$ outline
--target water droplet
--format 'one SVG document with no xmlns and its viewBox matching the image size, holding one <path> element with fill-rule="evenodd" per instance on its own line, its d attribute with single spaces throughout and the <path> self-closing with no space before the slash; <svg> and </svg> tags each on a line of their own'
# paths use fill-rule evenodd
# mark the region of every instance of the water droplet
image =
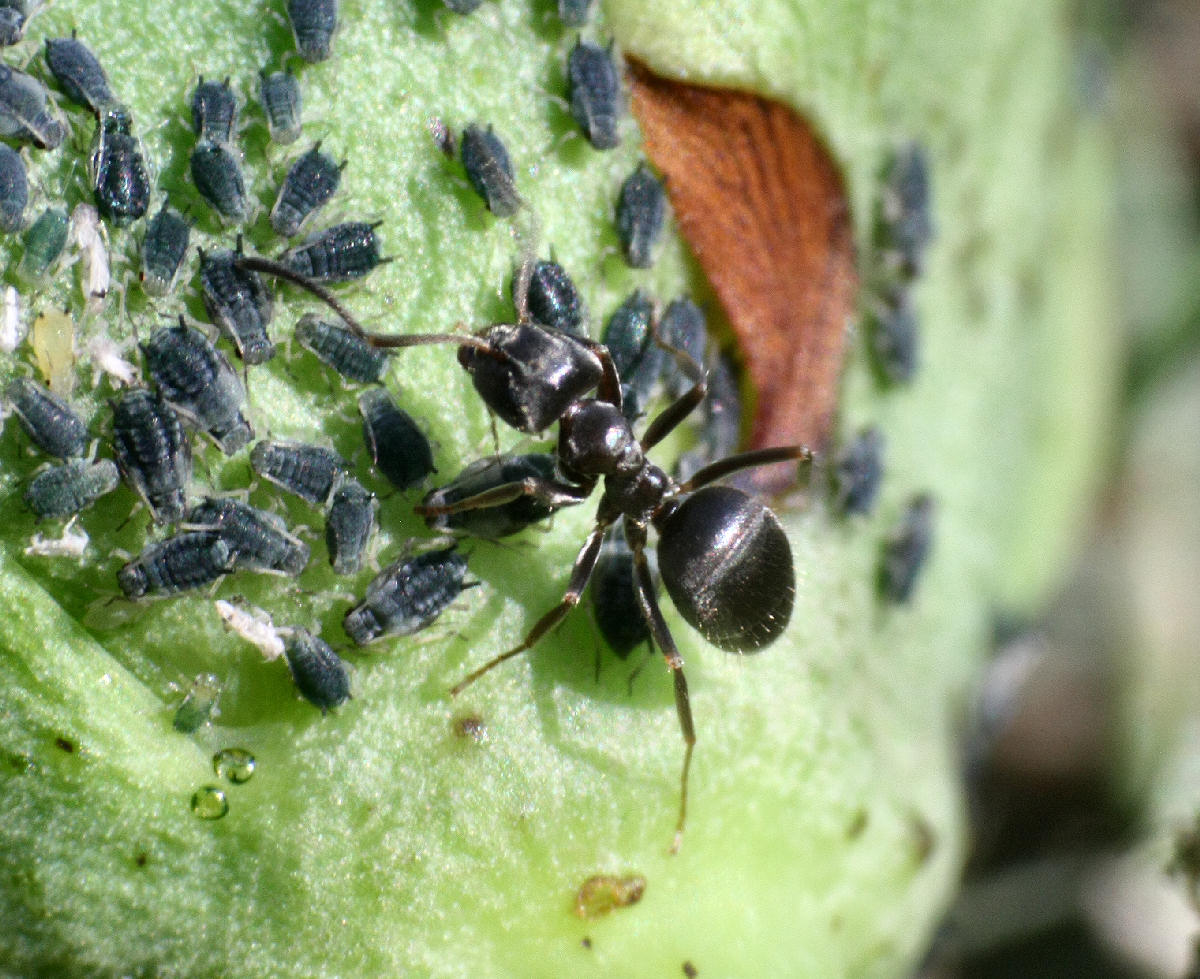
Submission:
<svg viewBox="0 0 1200 979">
<path fill-rule="evenodd" d="M 208 820 L 215 820 L 223 817 L 228 813 L 229 805 L 224 792 L 215 786 L 203 786 L 194 793 L 191 800 L 191 808 L 193 813 L 200 818 Z"/>
<path fill-rule="evenodd" d="M 239 748 L 224 748 L 216 753 L 213 757 L 213 767 L 216 774 L 234 784 L 242 784 L 250 780 L 254 773 L 256 766 L 256 761 L 252 753 L 245 749 Z"/>
</svg>

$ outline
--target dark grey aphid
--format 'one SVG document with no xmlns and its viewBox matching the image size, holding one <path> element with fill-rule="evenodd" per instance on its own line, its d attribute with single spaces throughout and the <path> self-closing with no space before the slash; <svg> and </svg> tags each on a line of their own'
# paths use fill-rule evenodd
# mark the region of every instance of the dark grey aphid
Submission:
<svg viewBox="0 0 1200 979">
<path fill-rule="evenodd" d="M 146 292 L 152 296 L 164 296 L 172 290 L 188 248 L 191 226 L 177 210 L 171 208 L 165 200 L 159 211 L 148 223 L 142 247 L 142 266 L 141 281 Z"/>
<path fill-rule="evenodd" d="M 20 154 L 6 144 L 0 144 L 0 231 L 14 233 L 20 230 L 23 224 L 25 208 L 28 202 L 28 183 L 27 170 Z"/>
<path fill-rule="evenodd" d="M 63 123 L 53 115 L 48 107 L 48 92 L 41 82 L 29 75 L 0 64 L 0 135 L 30 142 L 39 148 L 53 150 L 60 146 L 67 132 Z"/>
<path fill-rule="evenodd" d="M 323 505 L 328 501 L 337 481 L 350 468 L 345 460 L 331 449 L 296 441 L 264 441 L 257 442 L 251 452 L 251 466 L 256 473 L 286 490 L 315 505 Z"/>
<path fill-rule="evenodd" d="M 220 680 L 215 674 L 198 674 L 190 684 L 187 693 L 173 715 L 173 725 L 176 730 L 185 734 L 193 733 L 209 720 L 214 711 L 221 692 Z"/>
<path fill-rule="evenodd" d="M 66 96 L 73 102 L 96 114 L 116 101 L 111 89 L 107 76 L 95 55 L 81 42 L 73 36 L 69 38 L 46 38 L 45 57 L 47 65 Z"/>
<path fill-rule="evenodd" d="M 447 8 L 453 12 L 460 15 L 468 15 L 478 8 L 481 4 L 483 0 L 443 0 Z"/>
<path fill-rule="evenodd" d="M 873 508 L 883 477 L 883 439 L 877 427 L 870 427 L 863 430 L 851 441 L 839 451 L 835 459 L 833 473 L 835 509 L 846 514 L 869 514 Z"/>
<path fill-rule="evenodd" d="M 607 533 L 588 585 L 593 605 L 593 612 L 597 627 L 606 642 L 617 656 L 626 659 L 632 650 L 651 640 L 650 630 L 637 597 L 633 554 L 625 537 L 622 524 L 618 522 Z"/>
<path fill-rule="evenodd" d="M 467 569 L 467 559 L 451 547 L 399 560 L 382 571 L 368 586 L 364 600 L 345 614 L 344 623 L 345 631 L 356 644 L 365 645 L 387 635 L 409 635 L 428 627 L 464 591 L 464 579 Z"/>
<path fill-rule="evenodd" d="M 683 454 L 678 461 L 675 476 L 680 481 L 689 479 L 701 468 L 735 453 L 741 445 L 742 404 L 736 371 L 727 357 L 719 354 L 710 364 L 708 370 L 708 393 L 702 404 L 703 418 L 695 448 Z"/>
<path fill-rule="evenodd" d="M 23 10 L 10 6 L 0 6 L 0 47 L 7 47 L 17 44 L 23 37 L 27 19 Z"/>
<path fill-rule="evenodd" d="M 61 255 L 66 246 L 69 232 L 69 215 L 65 209 L 58 207 L 47 207 L 35 220 L 26 231 L 24 237 L 24 252 L 17 268 L 17 276 L 23 280 L 33 282 L 41 281 Z"/>
<path fill-rule="evenodd" d="M 600 150 L 614 149 L 619 143 L 617 124 L 621 109 L 620 81 L 611 50 L 580 39 L 570 53 L 567 64 L 568 91 L 572 115 L 593 147 Z"/>
<path fill-rule="evenodd" d="M 586 24 L 590 11 L 592 0 L 558 0 L 557 6 L 559 18 L 565 27 L 572 28 L 578 28 Z"/>
<path fill-rule="evenodd" d="M 334 282 L 347 281 L 365 276 L 382 262 L 379 251 L 379 241 L 375 230 L 382 222 L 344 222 L 307 237 L 300 245 L 287 250 L 280 256 L 279 261 L 296 273 L 316 282 Z"/>
<path fill-rule="evenodd" d="M 253 436 L 253 429 L 242 413 L 246 398 L 244 387 L 228 360 L 200 330 L 188 326 L 181 321 L 178 325 L 157 329 L 142 347 L 147 369 L 162 397 L 176 409 L 184 420 L 211 437 L 224 454 L 230 455 L 247 445 Z"/>
<path fill-rule="evenodd" d="M 624 182 L 621 188 L 616 208 L 616 227 L 627 264 L 634 268 L 650 268 L 654 260 L 654 250 L 663 228 L 666 206 L 666 196 L 662 183 L 643 161 Z"/>
<path fill-rule="evenodd" d="M 351 697 L 348 671 L 345 664 L 324 640 L 303 629 L 279 629 L 284 644 L 284 655 L 294 682 L 301 695 L 324 713 L 342 704 Z"/>
<path fill-rule="evenodd" d="M 662 342 L 689 355 L 698 366 L 705 363 L 708 338 L 706 317 L 702 310 L 688 297 L 681 297 L 668 305 L 661 318 L 658 332 Z M 693 381 L 689 373 L 681 368 L 674 356 L 663 357 L 663 378 L 669 397 L 677 398 L 692 385 Z"/>
<path fill-rule="evenodd" d="M 489 490 L 530 477 L 543 480 L 553 479 L 556 475 L 555 457 L 548 452 L 522 455 L 506 455 L 484 457 L 470 464 L 451 482 L 428 493 L 422 501 L 422 506 L 445 506 Z M 485 539 L 496 539 L 516 533 L 551 516 L 557 508 L 536 500 L 533 496 L 523 495 L 508 503 L 449 514 L 426 516 L 426 523 L 431 529 L 441 532 L 451 531 Z"/>
<path fill-rule="evenodd" d="M 346 476 L 339 481 L 332 494 L 326 514 L 325 536 L 331 563 L 336 574 L 356 574 L 361 568 L 364 553 L 375 529 L 378 504 L 377 498 L 352 477 Z"/>
<path fill-rule="evenodd" d="M 226 543 L 218 534 L 207 531 L 189 531 L 146 546 L 140 556 L 124 565 L 117 573 L 118 583 L 125 596 L 132 599 L 148 596 L 166 596 L 212 584 L 233 569 L 232 557 Z"/>
<path fill-rule="evenodd" d="M 238 116 L 238 103 L 236 94 L 232 90 L 228 76 L 223 82 L 205 81 L 202 75 L 192 96 L 191 107 L 193 130 L 199 142 L 205 141 L 222 145 L 231 143 L 237 126 Z"/>
<path fill-rule="evenodd" d="M 879 301 L 870 316 L 868 327 L 870 346 L 876 368 L 887 381 L 894 383 L 910 383 L 919 367 L 920 347 L 920 334 L 918 320 L 909 289 L 903 285 L 888 291 Z"/>
<path fill-rule="evenodd" d="M 287 11 L 297 49 L 302 58 L 309 62 L 319 62 L 330 58 L 333 37 L 338 25 L 338 0 L 288 0 Z"/>
<path fill-rule="evenodd" d="M 300 136 L 302 128 L 302 95 L 298 80 L 289 72 L 280 71 L 269 73 L 264 71 L 261 75 L 260 92 L 260 102 L 267 122 L 270 138 L 279 144 L 290 144 Z"/>
<path fill-rule="evenodd" d="M 310 313 L 304 315 L 296 325 L 295 334 L 297 341 L 321 361 L 349 380 L 364 383 L 378 383 L 387 367 L 388 355 L 386 351 L 372 346 L 359 334 L 342 325 L 325 322 Z"/>
<path fill-rule="evenodd" d="M 879 579 L 880 591 L 886 600 L 896 603 L 908 603 L 932 545 L 934 507 L 932 498 L 927 494 L 919 494 L 910 501 L 897 526 L 886 543 Z"/>
<path fill-rule="evenodd" d="M 529 276 L 526 303 L 529 317 L 533 322 L 577 335 L 583 335 L 583 327 L 586 316 L 586 309 L 577 289 L 565 270 L 558 263 L 551 261 L 536 261 Z M 514 275 L 513 288 L 515 300 L 521 271 Z"/>
<path fill-rule="evenodd" d="M 89 439 L 86 425 L 67 403 L 44 386 L 28 378 L 19 377 L 11 381 L 6 390 L 6 397 L 23 427 L 37 446 L 49 455 L 64 459 L 84 456 L 87 451 Z"/>
<path fill-rule="evenodd" d="M 310 547 L 290 532 L 282 518 L 274 513 L 256 508 L 239 500 L 226 497 L 208 497 L 193 507 L 187 515 L 186 522 L 191 528 L 215 531 L 224 539 L 229 548 L 234 567 L 253 571 L 273 572 L 295 577 L 302 573 L 310 558 Z"/>
<path fill-rule="evenodd" d="M 410 416 L 396 405 L 389 393 L 381 388 L 374 388 L 362 394 L 358 401 L 363 420 L 364 441 L 375 466 L 397 489 L 404 490 L 420 483 L 431 473 L 436 471 L 433 465 L 432 452 L 428 439 Z"/>
<path fill-rule="evenodd" d="M 602 334 L 602 342 L 608 349 L 622 383 L 623 415 L 632 422 L 641 414 L 659 380 L 665 352 L 655 344 L 653 337 L 654 321 L 654 304 L 639 290 L 635 290 L 611 316 Z"/>
<path fill-rule="evenodd" d="M 192 472 L 191 450 L 178 415 L 160 395 L 153 395 L 146 389 L 133 388 L 123 393 L 114 404 L 113 439 L 114 455 L 125 479 L 150 508 L 154 520 L 161 523 L 178 521 L 183 517 L 186 506 L 186 491 Z"/>
<path fill-rule="evenodd" d="M 90 174 L 98 210 L 102 216 L 116 225 L 124 225 L 142 217 L 149 207 L 150 183 L 140 141 L 132 135 L 132 122 L 128 110 L 123 106 L 114 104 L 101 109 L 90 161 Z"/>
<path fill-rule="evenodd" d="M 486 130 L 476 124 L 466 126 L 461 141 L 461 158 L 468 180 L 492 213 L 499 217 L 507 217 L 516 213 L 522 202 L 515 186 L 513 167 L 506 149 L 489 124 Z"/>
<path fill-rule="evenodd" d="M 296 160 L 288 170 L 270 215 L 270 223 L 276 232 L 286 238 L 296 234 L 307 220 L 333 196 L 339 185 L 343 165 L 326 154 L 321 153 L 318 142 L 313 148 Z"/>
<path fill-rule="evenodd" d="M 226 223 L 239 223 L 245 220 L 249 210 L 241 164 L 235 151 L 225 144 L 202 140 L 193 149 L 190 156 L 190 168 L 193 181 L 199 193 Z"/>
<path fill-rule="evenodd" d="M 52 519 L 70 516 L 90 506 L 102 496 L 114 490 L 120 482 L 117 466 L 110 460 L 102 458 L 92 463 L 76 460 L 46 469 L 33 478 L 23 495 L 27 504 L 42 519 Z"/>
<path fill-rule="evenodd" d="M 239 268 L 235 263 L 241 254 L 231 251 L 223 250 L 209 253 L 201 252 L 200 277 L 204 305 L 211 319 L 232 343 L 246 364 L 255 365 L 269 360 L 275 355 L 275 348 L 268 335 L 267 328 L 273 314 L 273 301 L 265 283 L 257 273 Z"/>
<path fill-rule="evenodd" d="M 930 168 L 927 156 L 921 144 L 911 143 L 899 149 L 891 160 L 885 177 L 877 233 L 877 243 L 884 248 L 895 250 L 902 275 L 908 280 L 919 275 L 923 267 L 925 250 L 933 235 L 930 188 Z"/>
</svg>

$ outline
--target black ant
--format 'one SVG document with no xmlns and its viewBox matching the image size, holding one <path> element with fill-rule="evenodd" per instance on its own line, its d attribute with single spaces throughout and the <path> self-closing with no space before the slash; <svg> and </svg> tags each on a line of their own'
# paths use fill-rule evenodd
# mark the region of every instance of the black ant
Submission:
<svg viewBox="0 0 1200 979">
<path fill-rule="evenodd" d="M 527 496 L 553 509 L 585 503 L 602 479 L 604 484 L 594 526 L 577 554 L 563 599 L 536 622 L 519 645 L 489 660 L 450 688 L 455 696 L 499 664 L 531 649 L 577 605 L 597 562 L 607 529 L 620 519 L 633 556 L 638 604 L 673 676 L 677 712 L 685 744 L 679 817 L 671 852 L 679 849 L 686 818 L 688 775 L 696 738 L 682 658 L 661 614 L 646 553 L 650 525 L 658 532 L 659 575 L 679 613 L 711 643 L 729 652 L 754 653 L 777 639 L 791 619 L 795 582 L 790 544 L 773 511 L 736 487 L 710 485 L 735 471 L 791 460 L 811 461 L 813 453 L 804 446 L 787 446 L 735 454 L 702 467 L 689 479 L 678 483 L 644 456 L 701 404 L 707 393 L 706 373 L 689 354 L 669 347 L 693 383 L 651 422 L 639 441 L 622 413 L 621 381 L 607 348 L 599 342 L 529 322 L 492 325 L 472 334 L 385 335 L 369 333 L 337 306 L 335 310 L 376 348 L 396 348 L 445 343 L 458 345 L 458 361 L 467 370 L 479 395 L 492 411 L 519 432 L 538 433 L 559 422 L 555 477 L 528 476 L 447 504 L 418 506 L 416 512 L 428 518 L 499 506 Z M 275 275 L 309 289 L 308 281 L 271 261 L 243 256 L 243 268 Z"/>
</svg>

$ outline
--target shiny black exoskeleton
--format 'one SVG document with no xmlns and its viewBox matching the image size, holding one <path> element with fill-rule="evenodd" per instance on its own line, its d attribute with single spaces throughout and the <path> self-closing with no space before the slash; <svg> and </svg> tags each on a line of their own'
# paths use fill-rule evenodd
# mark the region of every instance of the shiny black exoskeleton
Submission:
<svg viewBox="0 0 1200 979">
<path fill-rule="evenodd" d="M 127 108 L 118 104 L 113 104 L 98 110 L 99 119 L 90 162 L 90 171 L 97 207 L 102 217 L 117 225 L 127 224 L 143 216 L 149 207 L 150 182 L 140 142 L 132 133 L 132 121 Z"/>
<path fill-rule="evenodd" d="M 504 454 L 485 457 L 470 464 L 452 481 L 428 493 L 421 504 L 426 510 L 426 523 L 433 531 L 457 533 L 492 540 L 512 535 L 550 517 L 557 508 L 530 496 L 520 496 L 508 502 L 484 508 L 445 512 L 448 507 L 461 501 L 528 478 L 543 480 L 551 479 L 555 471 L 555 457 L 547 452 L 521 455 Z"/>
</svg>

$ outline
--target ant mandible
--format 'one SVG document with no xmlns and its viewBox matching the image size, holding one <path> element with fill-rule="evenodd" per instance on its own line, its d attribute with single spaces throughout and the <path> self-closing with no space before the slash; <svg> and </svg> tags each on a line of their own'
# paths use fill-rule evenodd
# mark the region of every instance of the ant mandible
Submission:
<svg viewBox="0 0 1200 979">
<path fill-rule="evenodd" d="M 708 389 L 704 370 L 687 354 L 669 347 L 693 384 L 651 421 L 639 441 L 622 413 L 621 381 L 606 347 L 595 341 L 528 322 L 492 325 L 472 334 L 445 333 L 389 335 L 369 333 L 337 305 L 334 310 L 375 347 L 396 348 L 445 343 L 457 345 L 459 363 L 467 370 L 480 397 L 498 417 L 521 432 L 536 434 L 559 422 L 555 478 L 528 476 L 446 504 L 416 507 L 426 518 L 503 505 L 526 496 L 553 508 L 583 504 L 604 480 L 594 525 L 577 554 L 563 599 L 536 622 L 519 645 L 492 658 L 451 687 L 456 696 L 494 667 L 531 649 L 577 605 L 596 564 L 606 530 L 620 519 L 633 555 L 638 603 L 673 676 L 676 709 L 685 745 L 678 821 L 671 850 L 678 851 L 686 819 L 689 769 L 696 738 L 682 658 L 660 610 L 646 553 L 650 525 L 658 532 L 658 573 L 680 615 L 710 643 L 735 654 L 756 652 L 780 637 L 791 616 L 795 585 L 791 548 L 777 517 L 768 507 L 735 487 L 711 484 L 736 471 L 791 460 L 811 461 L 813 453 L 804 446 L 785 446 L 736 454 L 711 463 L 680 484 L 645 456 L 702 402 Z M 285 278 L 325 298 L 300 276 L 269 260 L 242 257 L 244 268 Z"/>
</svg>

